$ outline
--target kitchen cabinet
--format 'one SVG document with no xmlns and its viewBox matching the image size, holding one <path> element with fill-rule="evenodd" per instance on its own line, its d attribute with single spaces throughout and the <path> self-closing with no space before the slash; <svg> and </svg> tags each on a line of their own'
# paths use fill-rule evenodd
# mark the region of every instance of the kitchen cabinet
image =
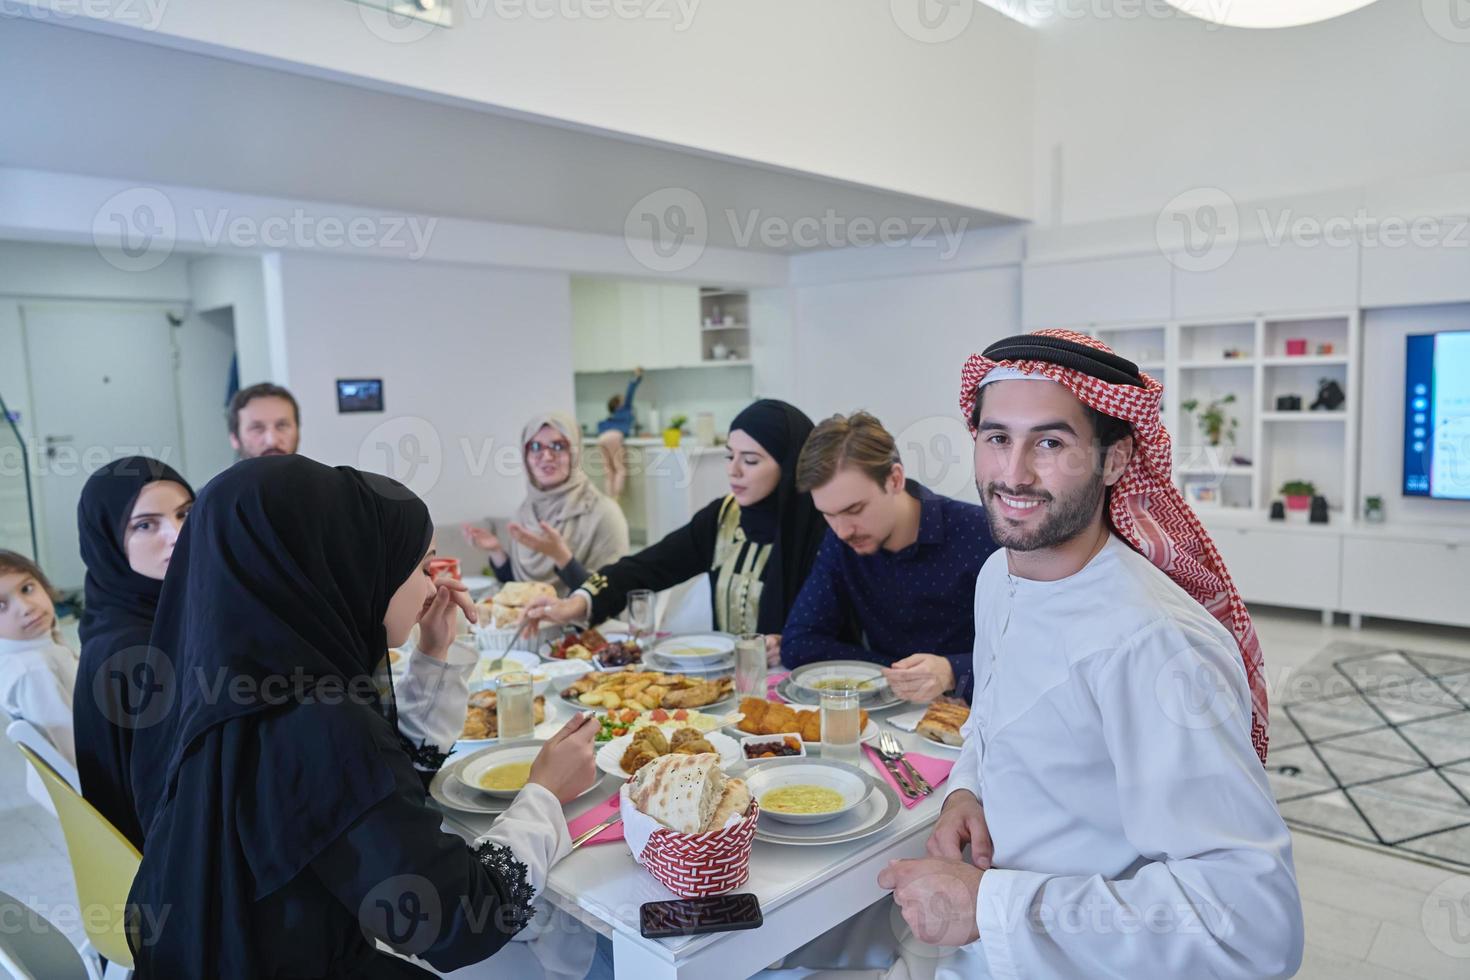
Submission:
<svg viewBox="0 0 1470 980">
<path fill-rule="evenodd" d="M 574 370 L 583 373 L 593 372 L 628 371 L 640 365 L 648 369 L 685 367 L 700 364 L 700 332 L 698 288 L 694 286 L 670 285 L 574 277 L 571 282 L 572 300 Z"/>
</svg>

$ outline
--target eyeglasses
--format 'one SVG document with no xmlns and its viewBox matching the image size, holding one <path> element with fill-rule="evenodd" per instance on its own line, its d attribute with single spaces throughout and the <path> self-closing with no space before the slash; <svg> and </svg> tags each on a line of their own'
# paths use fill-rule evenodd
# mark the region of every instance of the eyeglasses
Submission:
<svg viewBox="0 0 1470 980">
<path fill-rule="evenodd" d="M 527 444 L 527 451 L 529 455 L 538 455 L 544 452 L 549 452 L 555 455 L 563 455 L 570 452 L 570 443 L 558 440 L 550 443 L 545 443 L 538 441 L 533 441 Z"/>
</svg>

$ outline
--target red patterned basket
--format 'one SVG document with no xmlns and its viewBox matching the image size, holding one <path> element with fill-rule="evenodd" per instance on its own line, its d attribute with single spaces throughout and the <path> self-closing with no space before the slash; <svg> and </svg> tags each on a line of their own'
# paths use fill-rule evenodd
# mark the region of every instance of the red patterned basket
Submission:
<svg viewBox="0 0 1470 980">
<path fill-rule="evenodd" d="M 750 855 L 759 812 L 758 802 L 753 801 L 742 822 L 723 829 L 700 834 L 682 834 L 666 829 L 654 830 L 641 857 L 641 862 L 656 879 L 680 897 L 691 898 L 719 895 L 736 890 L 748 880 Z"/>
</svg>

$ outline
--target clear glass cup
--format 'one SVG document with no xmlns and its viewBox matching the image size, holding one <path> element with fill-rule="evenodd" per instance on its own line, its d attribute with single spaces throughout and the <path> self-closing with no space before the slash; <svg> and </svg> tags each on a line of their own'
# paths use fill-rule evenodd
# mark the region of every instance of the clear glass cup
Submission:
<svg viewBox="0 0 1470 980">
<path fill-rule="evenodd" d="M 853 688 L 824 689 L 820 695 L 822 757 L 857 765 L 861 761 L 860 736 L 861 721 L 859 692 Z"/>
<path fill-rule="evenodd" d="M 750 696 L 764 700 L 767 695 L 766 685 L 767 675 L 767 659 L 765 635 L 757 633 L 740 634 L 736 641 L 734 654 L 735 664 L 735 692 L 737 696 Z"/>
<path fill-rule="evenodd" d="M 532 737 L 534 730 L 534 691 L 532 675 L 524 671 L 512 671 L 501 674 L 497 686 L 497 706 L 498 736 L 500 740 L 507 741 Z"/>
<path fill-rule="evenodd" d="M 628 628 L 634 639 L 641 643 L 652 635 L 654 627 L 654 591 L 645 589 L 629 591 L 627 601 L 627 610 Z"/>
</svg>

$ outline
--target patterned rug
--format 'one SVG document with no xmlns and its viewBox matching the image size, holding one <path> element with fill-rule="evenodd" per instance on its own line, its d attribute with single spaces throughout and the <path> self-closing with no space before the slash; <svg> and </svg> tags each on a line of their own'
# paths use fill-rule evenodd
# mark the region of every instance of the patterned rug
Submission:
<svg viewBox="0 0 1470 980">
<path fill-rule="evenodd" d="M 1272 706 L 1268 775 L 1284 818 L 1293 828 L 1390 849 L 1394 853 L 1462 868 L 1470 867 L 1470 658 L 1337 642 L 1326 648 L 1289 679 L 1287 694 Z"/>
</svg>

